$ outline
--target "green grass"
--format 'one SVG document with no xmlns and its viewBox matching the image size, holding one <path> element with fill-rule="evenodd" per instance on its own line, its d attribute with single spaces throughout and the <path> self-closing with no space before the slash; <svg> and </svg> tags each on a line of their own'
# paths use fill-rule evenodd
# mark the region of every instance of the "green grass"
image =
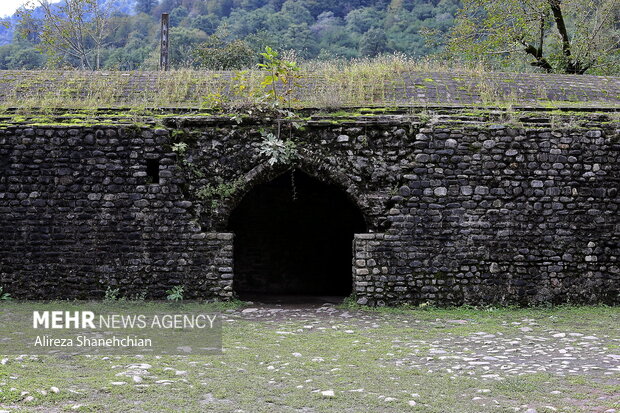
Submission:
<svg viewBox="0 0 620 413">
<path fill-rule="evenodd" d="M 479 374 L 461 375 L 414 366 L 428 357 L 432 340 L 457 339 L 479 332 L 501 333 L 504 338 L 520 335 L 516 324 L 527 320 L 533 325 L 531 334 L 545 335 L 553 331 L 569 331 L 606 337 L 607 342 L 620 343 L 618 328 L 620 309 L 609 307 L 567 307 L 532 309 L 503 308 L 495 309 L 456 308 L 360 308 L 349 304 L 345 309 L 354 317 L 347 319 L 328 315 L 312 316 L 302 319 L 285 315 L 255 318 L 226 312 L 238 309 L 243 303 L 235 302 L 231 304 L 205 304 L 203 310 L 224 311 L 232 320 L 224 323 L 223 355 L 147 357 L 126 356 L 25 357 L 19 362 L 11 355 L 6 365 L 0 365 L 0 409 L 23 411 L 72 411 L 76 411 L 147 412 L 163 411 L 196 412 L 202 411 L 293 412 L 303 411 L 324 412 L 507 412 L 524 405 L 536 407 L 542 413 L 548 404 L 563 412 L 603 411 L 619 404 L 620 375 L 610 376 L 601 382 L 601 377 L 578 375 L 562 377 L 544 372 L 507 377 L 499 381 L 482 379 Z M 153 365 L 141 384 L 133 384 L 130 377 L 116 376 L 133 363 L 147 363 Z M 35 309 L 34 303 L 7 302 L 2 306 L 19 306 Z M 333 390 L 336 397 L 328 398 L 320 395 L 323 390 Z M 25 403 L 24 390 L 36 398 Z M 124 380 L 130 384 L 115 386 L 110 383 Z M 169 385 L 157 384 L 156 380 L 172 380 Z M 51 386 L 59 387 L 60 393 L 48 392 Z M 416 407 L 409 406 L 410 399 L 416 401 Z M 38 391 L 48 389 L 46 396 Z"/>
<path fill-rule="evenodd" d="M 199 108 L 217 110 L 255 106 L 265 94 L 261 82 L 265 74 L 257 69 L 249 70 L 243 76 L 235 78 L 233 73 L 186 69 L 180 69 L 167 72 L 120 72 L 40 71 L 6 72 L 0 79 L 0 108 L 16 108 L 24 112 L 35 110 L 51 110 L 55 108 L 88 109 L 107 107 L 126 107 L 141 110 L 148 108 Z M 448 82 L 457 82 L 450 93 L 462 96 L 477 96 L 476 104 L 494 107 L 524 101 L 517 91 L 506 94 L 503 88 L 514 81 L 507 82 L 504 74 L 489 72 L 481 66 L 447 65 L 444 61 L 422 60 L 396 54 L 367 59 L 301 62 L 301 87 L 295 89 L 291 103 L 294 108 L 333 108 L 371 106 L 378 107 L 394 105 L 443 104 L 442 98 L 421 98 L 416 95 L 431 89 L 444 90 Z M 542 98 L 541 102 L 534 98 L 529 104 L 540 107 L 549 106 L 547 89 L 554 89 L 553 76 L 532 85 Z M 568 95 L 568 91 L 564 102 L 553 102 L 553 104 L 582 106 L 586 103 Z M 405 89 L 409 87 L 417 90 L 408 97 Z"/>
</svg>

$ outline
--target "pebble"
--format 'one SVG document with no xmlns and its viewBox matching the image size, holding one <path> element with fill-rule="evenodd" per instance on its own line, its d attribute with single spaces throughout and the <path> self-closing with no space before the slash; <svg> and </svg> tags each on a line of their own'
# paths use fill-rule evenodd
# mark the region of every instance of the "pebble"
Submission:
<svg viewBox="0 0 620 413">
<path fill-rule="evenodd" d="M 441 374 L 449 373 L 452 378 L 469 377 L 479 380 L 478 387 L 491 387 L 475 390 L 472 400 L 485 400 L 491 403 L 493 383 L 511 376 L 515 377 L 543 372 L 558 377 L 584 375 L 599 377 L 606 375 L 616 375 L 619 370 L 620 355 L 616 348 L 607 346 L 618 342 L 601 332 L 598 336 L 559 331 L 541 322 L 534 334 L 532 327 L 519 327 L 524 324 L 535 327 L 534 320 L 522 320 L 522 323 L 504 323 L 510 330 L 490 333 L 482 331 L 461 335 L 441 335 L 432 339 L 403 340 L 400 336 L 384 354 L 383 365 L 404 367 L 437 372 Z M 360 315 L 331 306 L 326 306 L 313 310 L 278 308 L 274 312 L 268 309 L 248 308 L 240 312 L 248 314 L 243 316 L 238 312 L 224 317 L 273 320 L 288 320 L 278 326 L 291 332 L 278 330 L 277 334 L 307 334 L 313 331 L 359 332 L 359 336 L 349 336 L 350 341 L 357 347 L 377 338 L 373 328 L 383 327 L 393 321 L 382 317 Z M 118 377 L 127 381 L 110 382 L 115 386 L 121 386 L 133 382 L 138 391 L 153 365 L 144 363 L 114 365 L 108 364 L 110 369 L 118 368 Z M 413 407 L 421 403 L 411 399 L 419 399 L 420 395 L 416 392 L 402 398 L 400 393 L 392 397 L 380 397 L 386 402 L 400 401 L 400 405 Z M 319 357 L 312 354 L 305 354 L 308 360 L 333 365 L 335 355 L 327 353 Z M 260 364 L 269 370 L 280 371 L 286 376 L 288 363 L 285 357 L 283 362 L 271 361 L 276 365 Z M 321 391 L 310 385 L 298 385 L 299 390 L 305 388 L 326 398 L 336 397 L 334 390 Z M 455 328 L 450 320 L 437 319 L 428 322 L 430 328 Z M 397 317 L 398 321 L 419 328 L 425 328 L 415 318 Z M 180 377 L 173 380 L 158 380 L 153 383 L 165 385 L 190 381 Z M 167 367 L 163 369 L 177 376 L 186 376 L 188 371 Z M 527 413 L 536 413 L 537 409 L 523 404 L 519 411 Z M 556 407 L 539 405 L 540 411 L 557 411 Z M 325 368 L 332 374 L 347 368 L 341 367 Z M 547 393 L 553 395 L 570 394 L 557 390 Z M 60 388 L 51 386 L 49 392 L 60 393 Z M 302 357 L 302 353 L 294 352 L 290 356 L 297 358 Z M 365 389 L 354 389 L 346 391 L 364 393 Z M 618 413 L 616 409 L 608 409 L 604 413 Z M 287 340 L 286 336 L 278 335 L 277 340 Z M 10 359 L 2 359 L 2 364 L 8 363 Z M 476 325 L 476 321 L 469 321 L 471 325 Z M 370 388 L 367 394 L 374 395 Z M 67 394 L 71 389 L 63 389 Z M 325 322 L 326 316 L 331 321 Z M 112 358 L 118 363 L 119 358 Z"/>
<path fill-rule="evenodd" d="M 140 363 L 138 364 L 131 364 L 127 366 L 127 369 L 134 370 L 147 370 L 153 367 L 152 366 L 151 364 L 144 363 Z"/>
</svg>

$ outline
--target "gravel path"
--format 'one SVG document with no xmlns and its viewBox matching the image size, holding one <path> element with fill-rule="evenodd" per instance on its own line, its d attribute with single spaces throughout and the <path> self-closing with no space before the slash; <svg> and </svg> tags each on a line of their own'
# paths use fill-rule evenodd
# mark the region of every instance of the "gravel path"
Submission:
<svg viewBox="0 0 620 413">
<path fill-rule="evenodd" d="M 559 376 L 588 374 L 610 384 L 620 384 L 620 332 L 618 326 L 603 334 L 594 334 L 550 328 L 549 324 L 541 325 L 536 319 L 525 318 L 518 321 L 499 321 L 498 325 L 508 331 L 500 332 L 475 331 L 479 322 L 466 319 L 448 319 L 420 320 L 413 314 L 397 314 L 338 309 L 333 303 L 296 305 L 278 304 L 260 304 L 226 314 L 229 322 L 243 320 L 271 324 L 304 323 L 308 329 L 338 329 L 381 341 L 386 337 L 377 337 L 373 332 L 390 326 L 399 327 L 404 338 L 397 333 L 391 339 L 393 348 L 402 355 L 389 361 L 397 365 L 460 375 L 478 376 L 485 379 L 500 380 L 509 376 L 544 372 Z M 405 339 L 412 330 L 419 336 L 427 332 L 430 339 Z"/>
</svg>

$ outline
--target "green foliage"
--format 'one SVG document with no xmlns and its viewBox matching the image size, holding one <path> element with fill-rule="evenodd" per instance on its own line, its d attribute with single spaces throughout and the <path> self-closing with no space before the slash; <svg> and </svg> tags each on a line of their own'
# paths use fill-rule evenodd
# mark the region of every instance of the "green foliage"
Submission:
<svg viewBox="0 0 620 413">
<path fill-rule="evenodd" d="M 169 301 L 177 302 L 183 300 L 184 286 L 175 286 L 170 289 L 166 291 L 167 297 L 165 298 Z"/>
<path fill-rule="evenodd" d="M 221 183 L 213 187 L 211 184 L 208 184 L 197 191 L 198 198 L 203 199 L 210 199 L 214 197 L 222 198 L 226 198 L 230 196 L 234 193 L 236 189 L 236 185 L 234 183 L 230 184 Z"/>
<path fill-rule="evenodd" d="M 46 60 L 44 55 L 43 55 L 28 42 L 22 41 L 0 46 L 0 70 L 15 70 L 24 69 L 29 70 L 39 68 L 44 65 Z"/>
<path fill-rule="evenodd" d="M 469 60 L 478 60 L 514 67 L 525 61 L 548 72 L 582 74 L 586 72 L 597 73 L 620 73 L 620 29 L 617 24 L 620 18 L 620 3 L 616 0 L 536 0 L 525 2 L 514 0 L 463 0 L 463 5 L 455 24 L 448 37 L 449 52 L 454 56 Z"/>
<path fill-rule="evenodd" d="M 279 163 L 285 164 L 289 164 L 294 160 L 295 160 L 298 154 L 296 144 L 291 140 L 287 140 L 285 141 L 277 137 L 272 133 L 263 133 L 263 140 L 260 145 L 259 154 L 268 156 L 268 164 L 272 166 Z"/>
<path fill-rule="evenodd" d="M 295 88 L 301 87 L 297 81 L 302 77 L 299 73 L 300 69 L 296 62 L 286 60 L 279 58 L 279 53 L 267 46 L 264 52 L 259 54 L 264 57 L 264 63 L 257 64 L 261 69 L 267 73 L 263 78 L 260 85 L 267 90 L 266 97 L 277 105 L 278 103 L 291 105 Z M 278 92 L 278 85 L 282 86 L 281 93 Z"/>
<path fill-rule="evenodd" d="M 227 42 L 222 39 L 217 35 L 210 35 L 206 42 L 200 44 L 194 52 L 198 59 L 202 67 L 214 70 L 227 70 L 240 69 L 248 67 L 254 62 L 255 53 L 249 45 L 243 40 L 237 39 Z"/>
<path fill-rule="evenodd" d="M 233 94 L 237 96 L 253 96 L 254 92 L 251 87 L 250 82 L 248 77 L 249 71 L 244 69 L 243 71 L 236 71 L 233 76 L 232 79 L 233 82 L 232 89 Z"/>
<path fill-rule="evenodd" d="M 132 294 L 129 298 L 130 301 L 136 301 L 140 302 L 145 301 L 147 293 L 147 291 L 145 290 L 143 290 L 138 293 Z"/>
<path fill-rule="evenodd" d="M 59 3 L 51 3 L 45 0 L 30 0 L 21 8 L 16 13 L 19 20 L 19 32 L 26 39 L 34 38 L 38 40 L 36 47 L 47 56 L 50 63 L 60 64 L 65 63 L 73 64 L 82 69 L 99 69 L 101 65 L 101 55 L 110 31 L 109 22 L 110 15 L 108 9 L 100 4 L 97 0 L 65 0 Z M 40 13 L 44 17 L 38 17 Z"/>
<path fill-rule="evenodd" d="M 208 40 L 208 36 L 202 31 L 198 29 L 178 26 L 180 27 L 172 27 L 170 30 L 170 44 L 175 46 L 170 48 L 170 63 L 175 67 L 196 67 L 200 66 L 200 59 L 198 59 L 194 52 L 202 44 Z"/>
<path fill-rule="evenodd" d="M 188 144 L 184 142 L 176 142 L 178 143 L 174 143 L 171 147 L 171 150 L 179 155 L 184 155 L 188 147 Z"/>
<path fill-rule="evenodd" d="M 384 30 L 380 28 L 372 28 L 361 36 L 360 43 L 360 55 L 365 56 L 373 57 L 388 51 L 388 39 Z"/>
<path fill-rule="evenodd" d="M 204 98 L 202 102 L 201 107 L 219 110 L 222 109 L 227 101 L 227 96 L 222 93 L 223 92 L 209 92 Z"/>
<path fill-rule="evenodd" d="M 5 301 L 12 300 L 12 298 L 9 293 L 5 293 L 2 286 L 1 288 L 0 286 L 0 301 Z"/>
<path fill-rule="evenodd" d="M 108 286 L 105 292 L 104 298 L 104 302 L 111 302 L 122 301 L 120 302 L 129 301 L 143 301 L 146 299 L 147 291 L 143 290 L 138 293 L 133 294 L 129 296 L 120 296 L 120 288 L 113 288 L 110 286 Z"/>
<path fill-rule="evenodd" d="M 222 182 L 220 177 L 217 179 L 221 181 L 217 184 L 212 184 L 210 183 L 198 189 L 195 194 L 198 198 L 204 201 L 211 201 L 210 208 L 216 208 L 219 202 L 232 196 L 239 188 L 241 184 L 241 179 L 230 182 Z"/>
<path fill-rule="evenodd" d="M 268 45 L 281 51 L 294 50 L 300 59 L 353 58 L 392 50 L 419 56 L 437 51 L 437 47 L 427 47 L 421 29 L 432 29 L 441 34 L 450 28 L 459 0 L 443 0 L 437 3 L 415 2 L 389 5 L 384 0 L 328 2 L 319 2 L 312 0 L 278 1 L 257 0 L 249 2 L 218 2 L 214 0 L 183 0 L 182 5 L 172 0 L 162 1 L 159 5 L 153 0 L 138 0 L 127 6 L 128 0 L 117 0 L 114 5 L 123 4 L 125 12 L 132 8 L 139 14 L 129 16 L 112 9 L 108 10 L 98 35 L 98 49 L 88 35 L 84 45 L 99 50 L 100 67 L 120 70 L 156 69 L 158 65 L 159 19 L 161 12 L 169 12 L 171 16 L 171 65 L 176 68 L 189 66 L 213 69 L 243 69 L 253 67 L 257 54 Z M 26 36 L 30 48 L 43 46 L 41 31 L 44 21 L 38 18 L 42 13 L 41 8 L 21 18 L 17 28 Z M 82 67 L 81 59 L 60 52 L 53 55 L 50 64 L 60 60 L 63 65 Z M 93 68 L 92 59 L 95 54 L 92 48 L 87 54 Z M 32 60 L 31 64 L 40 66 L 46 62 Z M 70 0 L 74 2 L 91 2 L 95 0 Z M 85 27 L 92 21 L 87 19 Z"/>
<path fill-rule="evenodd" d="M 135 11 L 138 13 L 143 13 L 147 14 L 151 13 L 153 9 L 157 6 L 158 2 L 157 0 L 136 0 L 135 5 Z"/>
<path fill-rule="evenodd" d="M 105 292 L 104 299 L 104 301 L 115 301 L 119 300 L 120 296 L 120 289 L 118 288 L 115 289 L 110 286 L 108 286 Z"/>
<path fill-rule="evenodd" d="M 158 69 L 160 12 L 171 14 L 171 63 L 173 68 L 202 67 L 209 69 L 241 70 L 253 67 L 257 56 L 267 45 L 284 53 L 293 49 L 297 57 L 288 61 L 345 59 L 375 56 L 392 51 L 417 58 L 441 53 L 446 45 L 449 57 L 493 64 L 501 69 L 526 70 L 528 62 L 547 71 L 579 73 L 616 74 L 620 72 L 619 38 L 620 4 L 617 0 L 535 0 L 524 2 L 516 0 L 455 0 L 425 1 L 380 0 L 325 2 L 313 0 L 254 0 L 250 1 L 176 0 L 119 0 L 104 3 L 120 9 L 104 8 L 101 0 L 69 0 L 57 3 L 40 0 L 31 0 L 30 6 L 18 13 L 15 24 L 9 30 L 0 26 L 0 42 L 10 40 L 14 31 L 21 33 L 20 45 L 0 45 L 0 69 L 38 68 L 45 65 L 91 69 L 101 68 L 123 70 Z M 558 30 L 560 19 L 567 30 Z M 562 19 L 553 11 L 556 3 Z"/>
</svg>

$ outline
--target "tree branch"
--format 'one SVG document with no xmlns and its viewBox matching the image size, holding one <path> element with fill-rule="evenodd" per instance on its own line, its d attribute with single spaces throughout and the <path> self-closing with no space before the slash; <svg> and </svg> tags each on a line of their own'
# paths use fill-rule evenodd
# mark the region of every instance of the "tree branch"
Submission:
<svg viewBox="0 0 620 413">
<path fill-rule="evenodd" d="M 562 41 L 562 47 L 563 53 L 567 58 L 571 58 L 571 45 L 561 8 L 561 0 L 547 0 L 550 6 L 555 20 L 556 26 L 561 37 Z"/>
<path fill-rule="evenodd" d="M 545 16 L 541 14 L 539 17 L 540 18 L 539 37 L 539 46 L 537 52 L 537 56 L 535 56 L 539 59 L 542 58 L 543 54 L 543 50 L 545 34 Z"/>
<path fill-rule="evenodd" d="M 553 72 L 553 67 L 549 63 L 542 55 L 541 50 L 539 54 L 539 49 L 523 40 L 520 40 L 521 44 L 525 47 L 524 51 L 529 54 L 533 56 L 537 61 L 531 63 L 531 65 L 545 69 L 548 73 Z"/>
</svg>

